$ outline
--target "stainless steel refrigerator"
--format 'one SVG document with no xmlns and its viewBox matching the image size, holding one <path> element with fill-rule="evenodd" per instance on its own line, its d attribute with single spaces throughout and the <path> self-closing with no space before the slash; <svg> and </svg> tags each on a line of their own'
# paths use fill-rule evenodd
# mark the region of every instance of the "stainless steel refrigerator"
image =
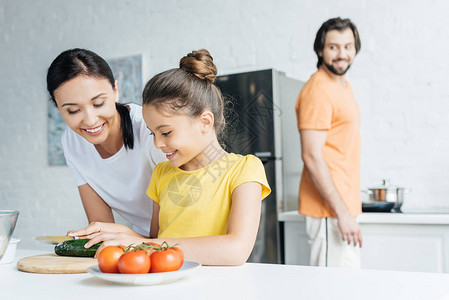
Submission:
<svg viewBox="0 0 449 300">
<path fill-rule="evenodd" d="M 295 102 L 303 85 L 301 81 L 286 77 L 284 73 L 271 69 L 218 76 L 216 83 L 224 95 L 227 102 L 227 128 L 223 138 L 227 151 L 244 155 L 252 154 L 260 158 L 264 165 L 268 181 L 273 192 L 262 202 L 262 211 L 259 229 L 255 246 L 249 260 L 253 262 L 274 263 L 283 263 L 283 227 L 278 221 L 278 212 L 293 207 L 292 201 L 296 201 L 299 179 L 296 175 L 301 172 L 299 137 L 296 129 Z M 290 177 L 286 171 L 290 167 L 295 176 Z M 294 178 L 293 183 L 286 187 L 285 182 Z M 287 193 L 291 194 L 288 200 L 282 196 Z M 286 151 L 291 146 L 290 150 Z"/>
</svg>

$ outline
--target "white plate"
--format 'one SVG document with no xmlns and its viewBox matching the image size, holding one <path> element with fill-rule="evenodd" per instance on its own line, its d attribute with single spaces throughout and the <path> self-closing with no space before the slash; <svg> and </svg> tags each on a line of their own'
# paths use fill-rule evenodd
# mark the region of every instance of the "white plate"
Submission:
<svg viewBox="0 0 449 300">
<path fill-rule="evenodd" d="M 121 284 L 128 285 L 154 285 L 172 282 L 182 278 L 188 276 L 198 269 L 201 265 L 199 263 L 188 261 L 184 261 L 183 265 L 180 270 L 176 271 L 159 273 L 137 274 L 128 274 L 106 273 L 101 272 L 98 265 L 92 266 L 87 269 L 87 272 L 95 277 L 105 280 Z"/>
</svg>

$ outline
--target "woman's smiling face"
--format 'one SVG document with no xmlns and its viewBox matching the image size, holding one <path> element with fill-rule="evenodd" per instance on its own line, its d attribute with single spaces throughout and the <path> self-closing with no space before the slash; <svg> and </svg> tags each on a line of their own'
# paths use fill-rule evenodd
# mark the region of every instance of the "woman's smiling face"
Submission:
<svg viewBox="0 0 449 300">
<path fill-rule="evenodd" d="M 108 79 L 80 75 L 64 83 L 54 91 L 54 95 L 57 106 L 68 127 L 94 145 L 100 145 L 106 143 L 111 131 L 120 130 L 120 118 L 114 103 L 118 100 L 118 93 L 117 88 L 112 86 Z"/>
</svg>

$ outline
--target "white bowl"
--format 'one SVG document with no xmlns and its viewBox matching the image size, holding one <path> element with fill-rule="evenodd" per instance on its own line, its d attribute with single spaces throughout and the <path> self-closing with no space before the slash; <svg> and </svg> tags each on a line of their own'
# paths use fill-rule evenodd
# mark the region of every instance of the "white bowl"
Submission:
<svg viewBox="0 0 449 300">
<path fill-rule="evenodd" d="M 3 256 L 6 251 L 8 245 L 11 237 L 12 237 L 17 221 L 20 212 L 16 210 L 0 210 L 0 258 Z"/>
<path fill-rule="evenodd" d="M 16 238 L 11 238 L 7 248 L 3 256 L 0 260 L 0 264 L 5 264 L 12 263 L 15 259 L 15 255 L 18 242 L 20 242 L 20 239 Z"/>
</svg>

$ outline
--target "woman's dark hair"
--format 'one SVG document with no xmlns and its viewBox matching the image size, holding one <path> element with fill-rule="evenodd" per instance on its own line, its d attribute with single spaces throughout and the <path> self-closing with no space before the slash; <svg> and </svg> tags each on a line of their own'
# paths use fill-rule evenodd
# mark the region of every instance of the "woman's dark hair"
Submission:
<svg viewBox="0 0 449 300">
<path fill-rule="evenodd" d="M 198 116 L 206 109 L 211 111 L 214 116 L 214 126 L 216 134 L 220 137 L 225 127 L 224 108 L 224 104 L 222 95 L 219 89 L 213 84 L 217 74 L 217 69 L 208 50 L 204 49 L 192 52 L 181 58 L 179 68 L 173 69 L 157 74 L 146 84 L 142 95 L 143 101 L 143 105 L 154 105 L 159 109 L 165 109 L 178 114 L 180 110 L 194 118 Z"/>
<path fill-rule="evenodd" d="M 55 90 L 64 83 L 80 75 L 85 76 L 94 77 L 100 79 L 106 79 L 110 82 L 112 87 L 115 88 L 115 80 L 111 69 L 105 60 L 95 53 L 88 50 L 76 48 L 74 49 L 67 50 L 58 55 L 49 67 L 47 74 L 47 89 L 50 95 L 52 102 L 57 106 L 54 95 Z M 124 104 L 116 103 L 116 107 L 121 119 L 122 136 L 124 141 L 125 148 L 133 149 L 134 141 L 133 129 L 128 107 Z"/>
<path fill-rule="evenodd" d="M 356 54 L 360 51 L 361 43 L 358 31 L 356 25 L 349 19 L 342 19 L 339 17 L 327 20 L 325 23 L 324 22 L 318 31 L 314 43 L 314 50 L 318 57 L 317 68 L 321 66 L 323 62 L 323 58 L 318 54 L 323 51 L 325 43 L 326 36 L 328 31 L 334 30 L 343 31 L 349 27 L 352 31 L 354 36 L 355 44 Z"/>
</svg>

